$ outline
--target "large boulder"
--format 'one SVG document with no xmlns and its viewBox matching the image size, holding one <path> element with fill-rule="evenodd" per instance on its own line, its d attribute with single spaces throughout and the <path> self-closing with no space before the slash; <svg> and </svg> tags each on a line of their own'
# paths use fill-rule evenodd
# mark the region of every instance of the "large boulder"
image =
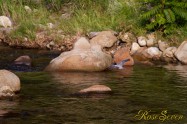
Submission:
<svg viewBox="0 0 187 124">
<path fill-rule="evenodd" d="M 126 47 L 124 47 L 120 49 L 115 52 L 114 57 L 114 63 L 118 63 L 125 59 L 129 59 L 131 60 L 127 62 L 123 65 L 131 66 L 134 65 L 134 61 L 130 54 L 130 48 Z"/>
<path fill-rule="evenodd" d="M 19 91 L 21 86 L 20 85 L 20 79 L 13 73 L 9 71 L 5 70 L 0 70 L 0 97 L 3 96 L 7 96 L 5 95 L 10 96 L 13 94 L 11 93 L 17 92 Z"/>
<path fill-rule="evenodd" d="M 113 31 L 103 31 L 99 33 L 98 34 L 98 35 L 94 37 L 90 40 L 90 44 L 96 45 L 94 44 L 99 45 L 103 48 L 105 47 L 109 47 L 113 46 L 113 44 L 117 41 L 117 37 L 115 36 Z"/>
<path fill-rule="evenodd" d="M 74 46 L 73 50 L 66 52 L 63 53 L 58 57 L 52 60 L 45 70 L 48 71 L 91 71 L 89 72 L 96 71 L 102 71 L 109 67 L 111 65 L 112 61 L 112 57 L 109 55 L 103 52 L 102 51 L 101 46 L 96 44 L 91 45 L 86 38 L 82 37 L 74 44 Z"/>
<path fill-rule="evenodd" d="M 10 19 L 11 18 L 9 18 L 5 16 L 0 16 L 0 26 L 1 26 L 5 27 L 3 28 L 12 27 L 12 23 Z"/>
<path fill-rule="evenodd" d="M 180 45 L 175 53 L 176 58 L 181 62 L 184 64 L 187 64 L 187 41 L 185 41 Z"/>
</svg>

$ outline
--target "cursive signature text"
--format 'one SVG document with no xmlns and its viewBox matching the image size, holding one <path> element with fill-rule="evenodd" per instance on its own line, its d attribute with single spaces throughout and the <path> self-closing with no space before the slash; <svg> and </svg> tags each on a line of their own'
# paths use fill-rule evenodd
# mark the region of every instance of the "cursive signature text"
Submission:
<svg viewBox="0 0 187 124">
<path fill-rule="evenodd" d="M 161 111 L 159 114 L 155 113 L 150 110 L 140 110 L 136 116 L 135 114 L 135 119 L 140 120 L 147 120 L 145 121 L 154 120 L 160 120 L 161 122 L 173 120 L 177 121 L 182 120 L 184 116 L 180 114 L 168 114 L 168 111 L 166 110 Z"/>
</svg>

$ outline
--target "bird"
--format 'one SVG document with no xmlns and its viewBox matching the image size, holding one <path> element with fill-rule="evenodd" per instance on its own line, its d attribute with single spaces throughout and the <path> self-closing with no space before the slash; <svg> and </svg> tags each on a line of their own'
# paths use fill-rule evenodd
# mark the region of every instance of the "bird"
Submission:
<svg viewBox="0 0 187 124">
<path fill-rule="evenodd" d="M 113 69 L 124 69 L 123 65 L 127 62 L 131 60 L 128 58 L 129 59 L 125 59 L 120 62 L 116 64 L 116 63 L 113 64 L 108 68 Z"/>
</svg>

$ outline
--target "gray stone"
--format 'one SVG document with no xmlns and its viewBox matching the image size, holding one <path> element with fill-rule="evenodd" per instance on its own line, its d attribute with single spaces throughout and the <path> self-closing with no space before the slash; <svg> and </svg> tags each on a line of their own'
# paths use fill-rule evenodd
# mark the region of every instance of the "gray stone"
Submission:
<svg viewBox="0 0 187 124">
<path fill-rule="evenodd" d="M 154 45 L 155 43 L 155 36 L 152 32 L 151 34 L 148 34 L 147 37 L 147 42 L 146 40 L 147 47 L 150 47 Z"/>
<path fill-rule="evenodd" d="M 142 47 L 146 46 L 146 43 L 147 39 L 145 37 L 141 36 L 139 37 L 138 38 L 138 44 Z"/>
<path fill-rule="evenodd" d="M 47 27 L 50 29 L 54 28 L 54 24 L 52 23 L 47 23 Z"/>
<path fill-rule="evenodd" d="M 140 49 L 140 47 L 138 43 L 134 42 L 135 43 L 132 43 L 130 54 L 132 55 L 133 54 Z"/>
<path fill-rule="evenodd" d="M 96 36 L 91 39 L 90 42 L 91 45 L 100 45 L 103 49 L 105 47 L 109 47 L 113 46 L 114 43 L 117 42 L 117 37 L 115 36 L 113 31 L 103 31 L 101 32 Z"/>
<path fill-rule="evenodd" d="M 187 41 L 185 41 L 180 45 L 175 53 L 176 58 L 181 62 L 184 64 L 187 64 Z"/>
<path fill-rule="evenodd" d="M 159 40 L 158 43 L 159 48 L 162 52 L 166 50 L 169 46 L 166 42 L 161 42 L 163 41 Z"/>
<path fill-rule="evenodd" d="M 153 58 L 160 58 L 162 54 L 162 52 L 156 47 L 151 47 L 147 48 L 145 51 L 144 49 L 143 55 L 148 58 L 152 59 Z"/>
<path fill-rule="evenodd" d="M 90 39 L 91 39 L 99 34 L 101 32 L 91 32 L 87 34 L 89 38 Z"/>
<path fill-rule="evenodd" d="M 12 23 L 10 19 L 11 18 L 9 18 L 5 16 L 0 16 L 0 26 L 1 26 L 5 27 L 3 28 L 12 27 Z"/>
<path fill-rule="evenodd" d="M 32 11 L 30 7 L 28 6 L 24 6 L 25 11 L 28 13 L 32 13 Z"/>
<path fill-rule="evenodd" d="M 127 43 L 128 44 L 132 44 L 133 42 L 137 42 L 137 40 L 135 36 L 131 33 L 127 32 L 123 33 L 124 32 L 120 32 L 118 37 L 120 37 L 118 38 L 122 40 L 120 41 Z"/>
<path fill-rule="evenodd" d="M 163 57 L 167 57 L 172 58 L 174 57 L 174 53 L 178 50 L 177 49 L 176 47 L 170 47 L 166 49 L 163 53 Z"/>
<path fill-rule="evenodd" d="M 32 62 L 31 58 L 27 55 L 23 55 L 25 56 L 21 56 L 17 58 L 14 62 L 14 64 L 23 65 L 25 65 L 30 66 Z"/>
</svg>

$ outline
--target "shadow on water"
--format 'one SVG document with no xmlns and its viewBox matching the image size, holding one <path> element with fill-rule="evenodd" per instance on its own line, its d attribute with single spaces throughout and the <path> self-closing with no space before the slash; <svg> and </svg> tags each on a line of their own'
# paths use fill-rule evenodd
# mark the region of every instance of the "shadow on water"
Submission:
<svg viewBox="0 0 187 124">
<path fill-rule="evenodd" d="M 46 52 L 39 53 L 35 51 L 37 53 L 31 54 L 32 50 L 21 50 L 9 58 L 4 57 L 0 59 L 0 68 L 5 68 L 8 66 L 5 64 L 10 62 L 16 58 L 18 53 L 20 55 L 25 52 L 30 54 L 34 59 L 42 61 L 35 61 L 35 66 L 37 69 L 31 72 L 14 72 L 20 77 L 22 86 L 21 91 L 15 99 L 11 100 L 0 100 L 0 124 L 18 124 L 22 123 L 49 124 L 60 124 L 64 123 L 79 124 L 114 124 L 112 123 L 121 124 L 156 124 L 160 123 L 167 124 L 183 124 L 187 122 L 187 90 L 186 86 L 187 78 L 185 68 L 182 72 L 180 69 L 168 69 L 161 67 L 139 65 L 132 67 L 127 67 L 123 70 L 117 70 L 95 73 L 73 72 L 49 73 L 41 71 L 50 60 L 57 55 Z M 152 120 L 148 121 L 135 119 L 134 116 L 137 115 L 139 110 L 151 110 L 158 114 L 163 110 L 167 110 L 169 114 L 180 114 L 185 115 L 183 119 L 178 121 L 174 120 L 169 120 L 162 122 L 158 120 Z M 102 84 L 108 86 L 112 89 L 112 94 L 103 95 L 97 95 L 86 97 L 79 97 L 72 95 L 82 89 L 83 89 L 96 84 Z M 13 54 L 12 49 L 5 54 L 9 55 Z"/>
</svg>

